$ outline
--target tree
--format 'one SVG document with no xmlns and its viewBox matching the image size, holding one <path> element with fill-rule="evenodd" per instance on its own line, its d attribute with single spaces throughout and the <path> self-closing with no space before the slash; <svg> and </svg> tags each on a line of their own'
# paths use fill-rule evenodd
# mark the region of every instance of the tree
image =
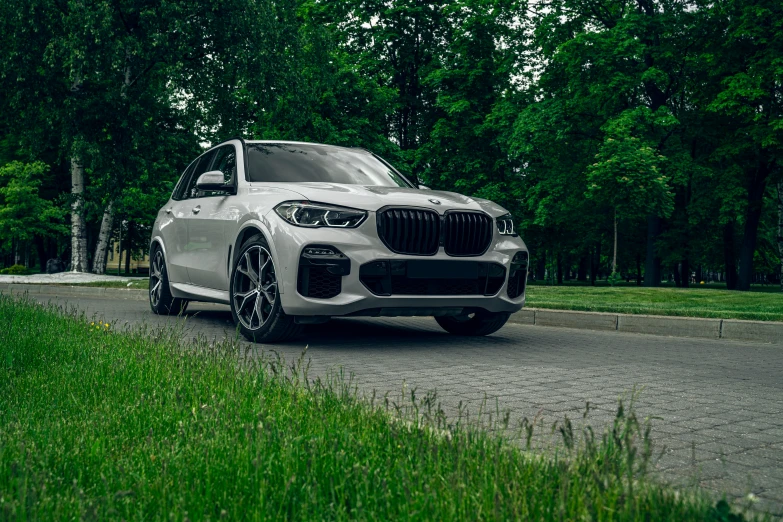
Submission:
<svg viewBox="0 0 783 522">
<path fill-rule="evenodd" d="M 437 94 L 435 120 L 427 140 L 420 146 L 416 156 L 416 162 L 423 181 L 432 187 L 458 191 L 470 195 L 494 200 L 511 208 L 519 207 L 519 170 L 508 154 L 502 141 L 503 122 L 492 118 L 511 86 L 511 76 L 515 71 L 516 60 L 515 49 L 507 44 L 515 38 L 514 19 L 518 7 L 515 1 L 497 0 L 459 0 L 442 9 L 447 22 L 446 41 L 438 67 L 433 69 L 423 83 Z"/>
<path fill-rule="evenodd" d="M 14 160 L 0 168 L 0 242 L 23 241 L 31 241 L 37 238 L 60 237 L 68 233 L 64 221 L 64 216 L 61 208 L 40 196 L 40 189 L 43 178 L 48 168 L 45 164 L 38 162 L 26 164 Z M 42 255 L 39 260 L 41 269 L 45 268 L 47 260 Z"/>
<path fill-rule="evenodd" d="M 673 196 L 663 166 L 665 159 L 655 148 L 656 143 L 646 142 L 634 135 L 635 128 L 656 126 L 664 128 L 677 123 L 664 108 L 659 109 L 658 114 L 653 114 L 646 106 L 623 113 L 605 126 L 604 131 L 606 136 L 596 155 L 596 162 L 588 167 L 588 196 L 602 201 L 614 210 L 614 240 L 612 274 L 616 273 L 617 257 L 617 231 L 618 221 L 653 215 L 667 218 L 673 210 Z"/>
<path fill-rule="evenodd" d="M 738 290 L 749 290 L 753 274 L 753 264 L 767 183 L 779 176 L 783 159 L 783 56 L 783 6 L 775 0 L 725 0 L 716 4 L 712 21 L 716 26 L 715 34 L 721 36 L 712 41 L 712 55 L 707 57 L 713 74 L 711 79 L 721 85 L 717 94 L 711 101 L 709 109 L 725 118 L 726 129 L 715 152 L 715 160 L 735 165 L 745 192 L 744 229 L 739 256 Z"/>
</svg>

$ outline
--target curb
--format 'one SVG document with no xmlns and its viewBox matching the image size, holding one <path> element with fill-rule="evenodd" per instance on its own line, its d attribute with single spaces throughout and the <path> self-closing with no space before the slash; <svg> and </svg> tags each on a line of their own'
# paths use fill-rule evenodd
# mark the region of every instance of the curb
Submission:
<svg viewBox="0 0 783 522">
<path fill-rule="evenodd" d="M 752 321 L 729 319 L 719 319 L 606 313 L 527 308 L 510 316 L 510 323 L 532 325 L 645 334 L 663 336 L 756 342 L 775 344 L 783 344 L 783 322 Z"/>
<path fill-rule="evenodd" d="M 706 339 L 744 341 L 774 344 L 783 344 L 783 322 L 752 321 L 729 319 L 717 319 L 590 312 L 528 308 L 511 315 L 509 322 L 516 324 L 604 331 L 615 331 L 627 333 L 637 333 L 662 336 L 699 338 Z M 147 301 L 147 290 L 134 289 L 57 285 L 1 283 L 0 292 L 42 294 L 57 296 L 77 296 L 84 297 L 93 296 L 142 301 Z"/>
<path fill-rule="evenodd" d="M 103 297 L 109 297 L 117 299 L 122 299 L 146 301 L 147 297 L 147 290 L 134 289 L 80 286 L 31 284 L 3 283 L 0 286 L 0 293 L 7 292 L 14 293 L 45 294 L 57 297 L 62 296 L 75 296 L 88 297 L 92 296 Z"/>
</svg>

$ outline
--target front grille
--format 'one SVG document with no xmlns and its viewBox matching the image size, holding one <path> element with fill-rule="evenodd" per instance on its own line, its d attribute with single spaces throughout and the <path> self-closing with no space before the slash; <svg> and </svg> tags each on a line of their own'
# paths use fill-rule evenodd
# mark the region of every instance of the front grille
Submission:
<svg viewBox="0 0 783 522">
<path fill-rule="evenodd" d="M 341 293 L 341 288 L 342 276 L 333 274 L 329 272 L 327 266 L 300 266 L 297 288 L 299 293 L 306 297 L 325 299 L 333 298 Z"/>
<path fill-rule="evenodd" d="M 377 223 L 379 237 L 392 252 L 410 255 L 433 255 L 437 253 L 439 247 L 440 233 L 440 216 L 433 211 L 418 209 L 388 209 L 378 214 Z"/>
<path fill-rule="evenodd" d="M 493 236 L 493 220 L 485 214 L 474 212 L 448 212 L 445 217 L 445 252 L 451 256 L 478 256 L 484 253 L 489 246 Z"/>
<path fill-rule="evenodd" d="M 408 266 L 408 261 L 399 260 L 375 261 L 367 263 L 360 268 L 360 280 L 373 294 L 382 296 L 399 295 L 434 296 L 454 296 L 458 295 L 489 296 L 497 294 L 505 280 L 506 271 L 502 265 L 487 262 L 447 261 L 436 260 L 428 261 L 416 261 L 416 263 L 429 263 L 433 268 L 431 272 L 449 276 L 450 263 L 471 263 L 475 265 L 470 276 L 454 277 L 422 277 L 420 270 L 417 275 Z"/>
</svg>

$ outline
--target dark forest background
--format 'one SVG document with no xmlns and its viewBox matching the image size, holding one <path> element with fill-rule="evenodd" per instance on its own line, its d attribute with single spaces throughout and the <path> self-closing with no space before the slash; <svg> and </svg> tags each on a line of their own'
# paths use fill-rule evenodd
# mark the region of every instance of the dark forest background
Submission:
<svg viewBox="0 0 783 522">
<path fill-rule="evenodd" d="M 783 4 L 778 0 L 530 0 L 456 0 L 449 2 L 415 0 L 6 0 L 0 3 L 0 265 L 42 266 L 55 255 L 82 271 L 104 271 L 108 242 L 121 232 L 133 255 L 141 255 L 148 246 L 150 226 L 184 167 L 205 145 L 232 137 L 313 141 L 372 149 L 424 185 L 495 200 L 511 211 L 530 250 L 537 279 L 594 281 L 612 274 L 655 287 L 665 278 L 686 287 L 692 279 L 725 281 L 729 289 L 747 290 L 753 282 L 779 282 L 783 247 Z"/>
</svg>

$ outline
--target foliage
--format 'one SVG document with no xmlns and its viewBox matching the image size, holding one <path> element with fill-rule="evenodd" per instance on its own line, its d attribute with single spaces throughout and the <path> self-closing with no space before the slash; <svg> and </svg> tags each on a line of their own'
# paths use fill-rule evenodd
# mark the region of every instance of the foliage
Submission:
<svg viewBox="0 0 783 522">
<path fill-rule="evenodd" d="M 377 152 L 413 178 L 434 188 L 495 200 L 513 213 L 539 271 L 556 264 L 565 278 L 578 270 L 582 279 L 606 273 L 617 215 L 619 273 L 642 272 L 651 285 L 672 272 L 684 286 L 698 268 L 725 273 L 732 287 L 747 289 L 754 278 L 780 276 L 775 215 L 778 211 L 771 189 L 781 177 L 783 44 L 782 5 L 776 0 L 722 0 L 715 2 L 668 0 L 555 0 L 526 4 L 518 0 L 343 0 L 151 0 L 6 0 L 0 10 L 0 166 L 12 161 L 50 165 L 38 196 L 60 208 L 69 207 L 70 160 L 77 157 L 86 169 L 84 211 L 93 244 L 105 209 L 113 201 L 115 238 L 121 222 L 132 222 L 127 242 L 135 252 L 145 249 L 152 219 L 186 165 L 204 146 L 231 137 L 305 140 L 364 147 Z M 43 260 L 45 238 L 34 233 L 32 239 L 16 239 L 13 248 L 36 246 Z M 48 233 L 61 247 L 68 244 L 60 234 Z"/>
<path fill-rule="evenodd" d="M 16 264 L 2 269 L 0 269 L 0 274 L 7 275 L 27 275 L 31 273 L 24 265 Z"/>
<path fill-rule="evenodd" d="M 205 340 L 183 347 L 176 332 L 113 332 L 115 325 L 0 295 L 0 357 L 0 510 L 6 518 L 142 520 L 159 517 L 185 518 L 450 520 L 480 517 L 484 519 L 722 520 L 721 515 L 740 517 L 694 493 L 679 494 L 645 478 L 651 452 L 649 427 L 621 404 L 614 422 L 602 437 L 585 430 L 579 443 L 567 418 L 561 425 L 566 453 L 549 457 L 533 456 L 507 441 L 499 423 L 495 434 L 445 419 L 435 396 L 388 398 L 378 406 L 358 399 L 350 384 L 336 377 L 311 379 L 301 361 L 288 366 L 284 361 L 266 357 L 241 359 L 239 346 L 227 341 L 214 346 Z"/>
<path fill-rule="evenodd" d="M 19 240 L 31 240 L 34 236 L 53 237 L 64 236 L 67 232 L 62 209 L 52 201 L 41 197 L 40 191 L 43 178 L 48 170 L 48 166 L 40 162 L 25 164 L 14 161 L 0 167 L 0 241 Z"/>
</svg>

